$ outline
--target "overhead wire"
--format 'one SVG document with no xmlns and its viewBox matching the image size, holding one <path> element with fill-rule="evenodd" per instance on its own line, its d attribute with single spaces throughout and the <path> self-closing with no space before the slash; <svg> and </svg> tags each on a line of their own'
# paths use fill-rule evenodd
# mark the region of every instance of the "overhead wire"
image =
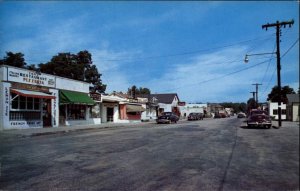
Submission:
<svg viewBox="0 0 300 191">
<path fill-rule="evenodd" d="M 200 82 L 187 85 L 175 88 L 169 89 L 165 91 L 164 92 L 180 89 L 184 87 L 187 87 L 197 85 L 208 82 L 223 78 L 240 72 L 250 69 L 265 63 L 268 62 L 269 62 L 270 59 L 269 59 L 267 60 L 266 60 L 251 66 L 243 68 L 244 69 L 237 70 L 233 72 L 225 74 L 221 76 L 215 78 L 207 79 L 209 80 L 204 80 Z M 288 49 L 281 57 L 282 59 L 299 41 L 299 37 Z M 273 77 L 269 80 L 271 81 Z M 274 71 L 273 74 L 275 73 Z"/>
</svg>

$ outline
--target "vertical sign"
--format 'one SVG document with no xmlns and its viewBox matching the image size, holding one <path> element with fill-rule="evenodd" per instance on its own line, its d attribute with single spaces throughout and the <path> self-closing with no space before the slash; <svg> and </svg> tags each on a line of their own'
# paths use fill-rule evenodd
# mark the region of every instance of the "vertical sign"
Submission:
<svg viewBox="0 0 300 191">
<path fill-rule="evenodd" d="M 2 85 L 3 83 L 3 94 L 1 95 L 5 95 L 3 97 L 2 104 L 3 102 L 3 129 L 8 129 L 10 127 L 9 124 L 9 120 L 10 104 L 10 84 L 8 83 L 3 82 Z"/>
<path fill-rule="evenodd" d="M 53 94 L 51 95 L 55 96 L 55 99 L 52 99 L 51 102 L 51 115 L 52 115 L 51 119 L 52 127 L 58 127 L 59 123 L 58 125 L 59 117 L 59 107 L 58 109 L 59 105 L 58 100 L 59 98 L 58 97 L 59 93 L 58 95 L 58 90 L 54 89 L 49 89 L 49 91 Z"/>
</svg>

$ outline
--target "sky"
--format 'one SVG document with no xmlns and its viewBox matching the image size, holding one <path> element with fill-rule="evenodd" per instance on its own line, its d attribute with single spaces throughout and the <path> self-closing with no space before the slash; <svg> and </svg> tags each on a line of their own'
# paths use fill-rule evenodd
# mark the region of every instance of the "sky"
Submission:
<svg viewBox="0 0 300 191">
<path fill-rule="evenodd" d="M 281 29 L 281 41 L 280 45 L 281 59 L 281 80 L 282 86 L 288 85 L 297 91 L 299 87 L 299 2 L 295 1 L 276 2 L 270 1 L 160 1 L 156 2 L 136 1 L 132 2 L 124 1 L 27 1 L 0 1 L 0 58 L 4 57 L 8 51 L 23 53 L 27 64 L 47 63 L 54 55 L 63 52 L 77 53 L 83 50 L 88 50 L 92 55 L 93 62 L 100 72 L 103 83 L 107 85 L 106 93 L 117 91 L 127 92 L 128 88 L 133 86 L 150 88 L 151 93 L 177 93 L 180 100 L 188 103 L 227 102 L 245 102 L 253 96 L 250 92 L 255 91 L 254 83 L 262 83 L 258 90 L 259 101 L 265 101 L 273 86 L 277 85 L 276 60 L 276 55 L 270 54 L 249 56 L 249 63 L 244 62 L 245 55 L 276 52 L 276 28 L 261 29 L 263 24 L 294 20 L 294 26 Z"/>
</svg>

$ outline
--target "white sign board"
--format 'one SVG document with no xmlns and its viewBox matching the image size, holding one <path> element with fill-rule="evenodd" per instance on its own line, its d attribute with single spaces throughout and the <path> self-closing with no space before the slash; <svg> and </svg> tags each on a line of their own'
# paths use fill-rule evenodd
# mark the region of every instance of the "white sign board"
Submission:
<svg viewBox="0 0 300 191">
<path fill-rule="evenodd" d="M 42 121 L 10 121 L 10 128 L 15 129 L 31 128 L 39 128 L 43 127 L 43 125 Z"/>
<path fill-rule="evenodd" d="M 8 68 L 8 81 L 23 83 L 27 84 L 43 86 L 50 87 L 55 87 L 55 77 L 50 75 L 44 74 L 38 74 L 35 72 L 34 71 L 22 70 L 14 68 Z"/>
</svg>

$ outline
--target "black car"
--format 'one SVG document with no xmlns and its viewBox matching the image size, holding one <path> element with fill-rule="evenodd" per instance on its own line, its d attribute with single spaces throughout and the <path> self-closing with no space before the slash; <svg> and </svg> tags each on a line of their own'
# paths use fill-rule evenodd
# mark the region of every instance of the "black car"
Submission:
<svg viewBox="0 0 300 191">
<path fill-rule="evenodd" d="M 198 113 L 191 113 L 187 116 L 189 117 L 187 118 L 189 121 L 194 120 L 199 120 L 199 116 Z"/>
<path fill-rule="evenodd" d="M 180 119 L 179 118 L 175 113 L 171 112 L 163 112 L 162 115 L 159 116 L 157 120 L 157 123 L 172 123 L 170 122 L 178 123 L 176 122 Z"/>
<path fill-rule="evenodd" d="M 255 109 L 251 111 L 247 120 L 247 123 L 248 127 L 252 127 L 252 126 L 256 127 L 260 127 L 271 128 L 272 126 L 272 122 L 270 117 L 266 111 L 260 110 Z"/>
</svg>

